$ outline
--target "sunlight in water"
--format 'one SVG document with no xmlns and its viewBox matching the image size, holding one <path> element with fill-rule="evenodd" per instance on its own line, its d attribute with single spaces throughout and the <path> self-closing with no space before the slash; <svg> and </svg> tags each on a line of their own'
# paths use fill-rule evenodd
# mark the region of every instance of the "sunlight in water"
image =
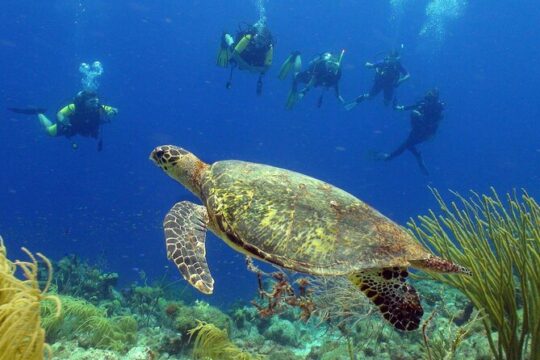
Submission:
<svg viewBox="0 0 540 360">
<path fill-rule="evenodd" d="M 259 13 L 259 18 L 255 25 L 256 28 L 261 28 L 265 26 L 266 22 L 266 13 L 265 4 L 266 0 L 254 0 L 256 6 Z"/>
<path fill-rule="evenodd" d="M 92 64 L 82 63 L 79 68 L 79 70 L 82 75 L 81 83 L 83 90 L 95 92 L 99 87 L 99 78 L 103 72 L 103 68 L 102 64 L 98 61 L 94 61 Z"/>
<path fill-rule="evenodd" d="M 420 32 L 420 35 L 427 37 L 436 41 L 443 41 L 446 36 L 446 29 L 449 22 L 458 18 L 462 15 L 467 4 L 467 0 L 433 0 L 426 6 L 426 14 L 427 18 Z"/>
<path fill-rule="evenodd" d="M 420 32 L 421 36 L 436 42 L 443 42 L 446 36 L 448 24 L 452 21 L 459 18 L 463 14 L 469 0 L 431 0 L 427 5 L 425 11 L 426 18 Z M 391 17 L 393 22 L 401 22 L 405 9 L 407 5 L 417 1 L 413 0 L 390 0 L 392 11 Z"/>
<path fill-rule="evenodd" d="M 390 2 L 392 9 L 392 21 L 396 21 L 400 20 L 403 14 L 405 6 L 406 1 L 413 1 L 411 0 L 390 0 Z"/>
</svg>

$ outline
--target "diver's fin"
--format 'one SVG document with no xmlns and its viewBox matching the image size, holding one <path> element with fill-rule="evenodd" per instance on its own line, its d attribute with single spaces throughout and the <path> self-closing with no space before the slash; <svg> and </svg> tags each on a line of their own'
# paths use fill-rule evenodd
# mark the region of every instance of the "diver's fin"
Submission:
<svg viewBox="0 0 540 360">
<path fill-rule="evenodd" d="M 182 275 L 190 284 L 203 293 L 208 294 L 212 294 L 213 290 L 214 281 L 210 273 L 206 259 L 205 241 L 207 228 L 207 224 L 209 220 L 207 211 L 205 207 L 187 201 L 183 201 L 175 204 L 165 217 L 163 224 L 166 239 L 167 257 L 172 260 L 180 271 Z"/>
<path fill-rule="evenodd" d="M 344 108 L 348 111 L 352 110 L 353 109 L 359 104 L 365 100 L 366 96 L 362 95 L 359 96 L 351 102 L 344 105 Z"/>
<path fill-rule="evenodd" d="M 349 111 L 355 108 L 358 104 L 358 102 L 354 101 L 351 102 L 344 105 L 345 110 Z"/>
<path fill-rule="evenodd" d="M 7 108 L 7 110 L 8 110 L 15 113 L 30 115 L 44 114 L 46 111 L 46 109 L 42 108 L 29 107 L 27 108 Z"/>
<path fill-rule="evenodd" d="M 383 317 L 397 329 L 404 331 L 409 331 L 416 330 L 419 326 L 423 311 L 418 294 L 414 288 L 405 281 L 408 274 L 406 268 L 392 267 L 393 268 L 372 269 L 360 271 L 351 275 L 350 280 L 369 298 L 371 302 L 377 306 Z"/>
<path fill-rule="evenodd" d="M 291 110 L 296 104 L 300 99 L 302 97 L 301 94 L 293 89 L 291 89 L 288 95 L 287 100 L 285 107 L 287 110 Z"/>
<path fill-rule="evenodd" d="M 420 169 L 423 175 L 428 176 L 429 176 L 429 172 L 424 162 L 420 152 L 414 147 L 413 147 L 409 149 L 412 153 L 416 159 Z"/>
<path fill-rule="evenodd" d="M 220 67 L 224 67 L 224 68 L 228 67 L 230 57 L 229 50 L 227 49 L 220 48 L 218 52 L 216 64 Z"/>
<path fill-rule="evenodd" d="M 232 85 L 232 82 L 233 72 L 235 68 L 234 64 L 233 62 L 233 66 L 231 66 L 228 79 L 225 86 L 227 88 L 225 89 L 230 89 Z"/>
<path fill-rule="evenodd" d="M 262 93 L 263 84 L 262 80 L 263 74 L 260 74 L 257 81 L 256 89 L 256 93 L 259 97 Z"/>
<path fill-rule="evenodd" d="M 222 36 L 220 46 L 217 57 L 217 61 L 216 62 L 218 66 L 223 67 L 228 67 L 231 55 L 230 52 L 230 46 L 234 41 L 231 35 L 224 33 Z"/>
<path fill-rule="evenodd" d="M 323 100 L 324 96 L 324 92 L 322 93 L 321 93 L 318 99 L 317 103 L 317 107 L 320 108 L 322 107 Z"/>
<path fill-rule="evenodd" d="M 366 155 L 369 160 L 376 161 L 383 161 L 388 159 L 390 155 L 387 153 L 373 150 L 369 150 L 366 154 Z"/>
<path fill-rule="evenodd" d="M 295 73 L 301 71 L 301 61 L 300 52 L 296 51 L 292 53 L 289 56 L 282 65 L 280 69 L 278 77 L 280 80 L 284 80 L 293 69 Z"/>
<path fill-rule="evenodd" d="M 343 57 L 345 53 L 345 49 L 343 49 L 340 54 L 338 61 L 338 67 L 336 71 L 336 73 L 339 71 L 342 65 L 342 63 Z"/>
</svg>

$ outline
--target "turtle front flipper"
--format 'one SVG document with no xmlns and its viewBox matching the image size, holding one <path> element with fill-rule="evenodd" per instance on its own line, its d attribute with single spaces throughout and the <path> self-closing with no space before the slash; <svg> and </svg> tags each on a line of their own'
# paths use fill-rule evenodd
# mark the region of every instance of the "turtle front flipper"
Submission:
<svg viewBox="0 0 540 360">
<path fill-rule="evenodd" d="M 384 318 L 396 328 L 400 330 L 409 331 L 418 329 L 423 312 L 417 292 L 412 286 L 406 283 L 406 278 L 409 272 L 404 268 L 394 267 L 392 268 L 386 268 L 366 270 L 350 275 L 350 280 L 378 307 Z"/>
<path fill-rule="evenodd" d="M 185 201 L 174 204 L 166 216 L 163 223 L 166 241 L 167 255 L 176 265 L 185 279 L 193 286 L 205 294 L 212 294 L 214 281 L 210 273 L 205 257 L 206 253 L 205 244 L 207 225 L 209 219 L 206 207 Z"/>
</svg>

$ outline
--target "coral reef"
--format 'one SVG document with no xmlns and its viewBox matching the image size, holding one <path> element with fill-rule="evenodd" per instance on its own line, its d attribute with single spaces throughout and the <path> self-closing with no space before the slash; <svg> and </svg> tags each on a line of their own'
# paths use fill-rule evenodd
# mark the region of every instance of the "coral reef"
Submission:
<svg viewBox="0 0 540 360">
<path fill-rule="evenodd" d="M 159 286 L 139 286 L 133 285 L 130 290 L 128 296 L 126 296 L 126 300 L 132 312 L 138 315 L 139 322 L 144 325 L 148 326 L 157 324 L 157 321 L 161 314 L 159 312 L 160 307 L 158 305 L 164 294 L 163 289 Z"/>
<path fill-rule="evenodd" d="M 7 257 L 7 251 L 0 236 L 0 360 L 24 360 L 43 359 L 45 352 L 45 331 L 41 328 L 40 303 L 50 303 L 53 317 L 58 317 L 61 312 L 61 304 L 57 297 L 47 294 L 52 278 L 52 266 L 48 259 L 38 252 L 37 255 L 46 264 L 49 271 L 47 282 L 43 290 L 40 289 L 38 279 L 38 261 L 29 251 L 23 248 L 24 252 L 30 257 L 31 262 L 25 262 L 17 261 L 13 263 Z M 19 268 L 25 276 L 23 281 L 14 275 Z M 52 354 L 48 353 L 49 359 Z"/>
<path fill-rule="evenodd" d="M 76 339 L 82 347 L 92 347 L 102 349 L 108 349 L 121 352 L 126 351 L 135 344 L 137 335 L 137 322 L 132 316 L 123 316 L 107 317 L 105 310 L 83 300 L 67 296 L 60 296 L 64 310 L 60 317 L 54 317 L 49 306 L 42 307 L 43 321 L 43 326 L 47 333 L 47 338 L 50 342 L 54 342 L 63 339 L 71 340 Z"/>
<path fill-rule="evenodd" d="M 194 305 L 192 306 L 183 305 L 179 306 L 177 314 L 176 314 L 174 326 L 177 331 L 182 334 L 186 334 L 193 328 L 197 327 L 199 321 L 211 323 L 219 328 L 230 332 L 232 328 L 232 319 L 217 308 L 212 306 L 205 302 L 201 301 L 196 301 Z"/>
<path fill-rule="evenodd" d="M 282 345 L 294 347 L 298 346 L 300 343 L 300 338 L 298 335 L 297 330 L 293 324 L 293 323 L 288 320 L 281 320 L 277 317 L 273 317 L 270 325 L 263 334 L 266 338 L 271 339 L 276 342 Z"/>
<path fill-rule="evenodd" d="M 118 280 L 118 273 L 107 273 L 102 270 L 100 266 L 94 266 L 74 255 L 70 255 L 63 258 L 54 264 L 56 291 L 61 294 L 67 294 L 85 299 L 93 303 L 107 299 L 111 299 L 114 297 L 113 290 Z"/>
<path fill-rule="evenodd" d="M 411 224 L 416 237 L 444 257 L 473 268 L 473 278 L 417 273 L 411 274 L 411 281 L 421 294 L 425 315 L 419 330 L 408 333 L 397 332 L 385 322 L 369 302 L 348 279 L 337 277 L 307 277 L 287 272 L 263 272 L 252 263 L 247 263 L 258 286 L 254 301 L 245 300 L 227 308 L 215 306 L 203 301 L 191 301 L 189 293 L 162 280 L 148 284 L 145 276 L 120 290 L 115 289 L 115 276 L 109 276 L 97 266 L 90 266 L 71 256 L 54 267 L 63 273 L 57 287 L 65 293 L 59 296 L 63 304 L 63 312 L 58 314 L 58 306 L 39 290 L 37 279 L 38 271 L 35 258 L 29 263 L 10 263 L 5 257 L 5 247 L 0 249 L 0 333 L 17 329 L 34 331 L 18 344 L 30 346 L 34 355 L 27 353 L 25 359 L 42 358 L 47 339 L 57 359 L 127 360 L 260 359 L 272 360 L 401 359 L 447 360 L 470 359 L 526 359 L 537 349 L 539 278 L 539 247 L 540 209 L 525 193 L 519 203 L 516 197 L 509 197 L 505 208 L 496 196 L 464 200 L 463 210 L 441 204 L 445 216 L 420 217 L 420 224 Z M 33 296 L 18 311 L 25 324 L 14 324 L 20 318 L 8 315 L 14 308 L 4 299 L 16 299 L 15 290 L 21 286 Z M 41 306 L 41 324 L 46 333 L 36 325 L 36 310 Z M 23 359 L 12 353 L 0 353 L 0 359 Z M 14 275 L 17 267 L 28 280 L 17 280 Z M 80 271 L 88 276 L 66 276 L 68 271 Z M 0 337 L 0 350 L 9 345 L 5 337 Z M 43 279 L 47 291 L 51 279 Z"/>
</svg>

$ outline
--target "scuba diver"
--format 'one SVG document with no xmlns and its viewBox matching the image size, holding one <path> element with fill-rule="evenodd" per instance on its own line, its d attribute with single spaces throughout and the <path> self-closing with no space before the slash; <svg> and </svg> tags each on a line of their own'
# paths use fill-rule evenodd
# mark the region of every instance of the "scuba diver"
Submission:
<svg viewBox="0 0 540 360">
<path fill-rule="evenodd" d="M 292 70 L 294 71 L 292 87 L 288 95 L 286 105 L 286 109 L 292 109 L 304 96 L 311 88 L 318 87 L 322 87 L 325 91 L 330 88 L 334 88 L 336 96 L 342 104 L 345 102 L 343 98 L 340 94 L 339 83 L 342 74 L 341 69 L 341 64 L 345 50 L 342 50 L 339 56 L 335 56 L 329 52 L 324 52 L 313 59 L 305 71 L 301 71 L 302 64 L 300 54 L 298 51 L 293 52 L 286 60 L 281 67 L 278 78 L 284 80 Z M 317 106 L 321 108 L 324 92 L 318 98 Z M 298 83 L 306 84 L 303 89 L 298 90 Z"/>
<path fill-rule="evenodd" d="M 380 153 L 375 156 L 379 160 L 389 161 L 401 155 L 405 150 L 409 150 L 415 157 L 421 170 L 424 175 L 429 175 L 428 171 L 424 164 L 421 154 L 415 146 L 432 138 L 435 134 L 443 117 L 442 113 L 444 109 L 444 103 L 439 101 L 439 92 L 437 87 L 428 91 L 425 95 L 423 99 L 412 105 L 408 106 L 403 106 L 395 105 L 394 109 L 402 111 L 410 111 L 411 130 L 406 140 L 390 154 L 384 153 Z"/>
<path fill-rule="evenodd" d="M 246 24 L 240 25 L 235 39 L 232 35 L 225 33 L 222 35 L 221 42 L 217 58 L 217 65 L 225 68 L 230 67 L 230 72 L 226 87 L 227 89 L 231 88 L 233 71 L 237 67 L 241 70 L 246 70 L 259 74 L 256 90 L 257 95 L 262 94 L 262 78 L 271 65 L 273 59 L 274 41 L 271 33 L 264 23 L 259 22 L 253 25 Z"/>
<path fill-rule="evenodd" d="M 367 68 L 371 68 L 375 70 L 375 75 L 373 84 L 370 92 L 359 96 L 353 101 L 345 106 L 346 110 L 350 110 L 363 101 L 374 97 L 383 91 L 384 99 L 384 103 L 387 107 L 394 98 L 394 91 L 401 83 L 409 79 L 410 75 L 400 62 L 400 55 L 398 51 L 394 50 L 387 55 L 384 60 L 376 63 L 366 62 L 365 65 Z"/>
<path fill-rule="evenodd" d="M 69 139 L 76 135 L 98 139 L 98 151 L 102 151 L 103 142 L 100 133 L 100 128 L 102 124 L 110 122 L 111 117 L 118 113 L 118 109 L 105 105 L 101 104 L 97 93 L 83 90 L 77 93 L 72 103 L 62 108 L 57 114 L 57 121 L 54 123 L 44 115 L 45 109 L 37 108 L 7 108 L 12 112 L 29 115 L 37 115 L 40 123 L 49 136 L 63 136 Z M 78 147 L 76 143 L 71 143 L 74 150 Z"/>
</svg>

